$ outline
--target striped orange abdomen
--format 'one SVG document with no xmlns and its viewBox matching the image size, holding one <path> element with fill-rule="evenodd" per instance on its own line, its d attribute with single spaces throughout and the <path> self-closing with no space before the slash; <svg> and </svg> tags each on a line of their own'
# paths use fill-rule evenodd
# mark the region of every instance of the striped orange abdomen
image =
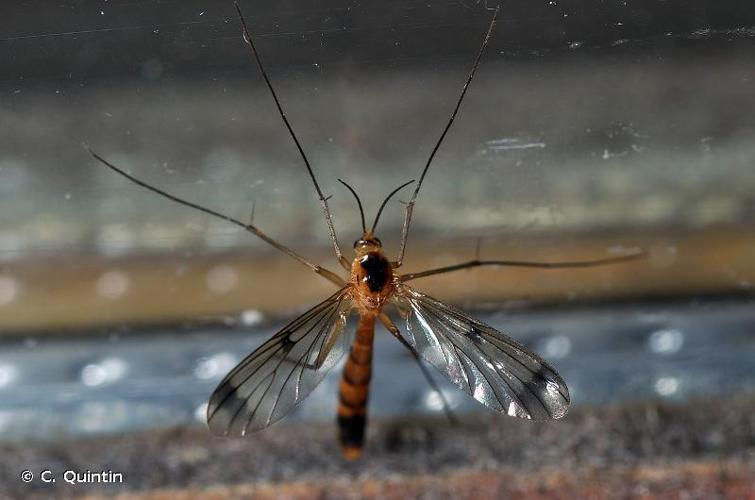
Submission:
<svg viewBox="0 0 755 500">
<path fill-rule="evenodd" d="M 338 422 L 339 432 L 339 437 L 344 457 L 351 460 L 359 458 L 362 454 L 366 426 L 368 393 L 371 372 L 375 316 L 362 315 L 360 319 L 357 328 L 356 336 L 344 369 L 339 388 Z"/>
</svg>

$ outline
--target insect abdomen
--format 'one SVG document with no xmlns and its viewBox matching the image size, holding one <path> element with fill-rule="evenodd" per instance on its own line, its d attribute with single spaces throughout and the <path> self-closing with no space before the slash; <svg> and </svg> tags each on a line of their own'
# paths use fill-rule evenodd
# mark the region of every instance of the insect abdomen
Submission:
<svg viewBox="0 0 755 500">
<path fill-rule="evenodd" d="M 360 458 L 363 448 L 367 414 L 368 393 L 371 371 L 375 316 L 362 316 L 357 327 L 356 337 L 345 365 L 339 388 L 338 424 L 339 430 L 339 437 L 344 457 L 350 460 Z"/>
</svg>

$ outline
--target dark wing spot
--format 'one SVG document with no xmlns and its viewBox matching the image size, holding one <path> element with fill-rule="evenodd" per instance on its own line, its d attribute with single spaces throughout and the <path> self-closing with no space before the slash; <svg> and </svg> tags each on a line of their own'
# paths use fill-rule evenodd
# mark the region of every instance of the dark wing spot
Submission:
<svg viewBox="0 0 755 500">
<path fill-rule="evenodd" d="M 296 343 L 295 341 L 291 339 L 290 334 L 287 334 L 282 338 L 280 343 L 282 348 L 283 352 L 287 353 L 290 352 Z"/>
<path fill-rule="evenodd" d="M 475 328 L 473 328 L 473 329 L 467 332 L 466 331 L 466 336 L 472 340 L 475 344 L 480 344 L 480 342 L 482 338 L 480 332 L 480 331 Z"/>
</svg>

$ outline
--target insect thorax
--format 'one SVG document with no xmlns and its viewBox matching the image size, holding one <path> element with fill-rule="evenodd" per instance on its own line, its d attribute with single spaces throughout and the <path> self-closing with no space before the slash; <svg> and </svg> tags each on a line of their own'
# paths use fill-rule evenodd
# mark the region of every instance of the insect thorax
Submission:
<svg viewBox="0 0 755 500">
<path fill-rule="evenodd" d="M 391 276 L 390 264 L 386 258 L 378 252 L 371 252 L 359 259 L 359 263 L 363 274 L 360 281 L 366 284 L 370 291 L 374 293 L 378 293 L 382 291 Z"/>
<path fill-rule="evenodd" d="M 370 251 L 357 256 L 354 261 L 352 267 L 352 281 L 356 286 L 361 301 L 367 308 L 372 309 L 380 307 L 390 294 L 393 288 L 393 271 L 390 263 L 381 251 Z"/>
</svg>

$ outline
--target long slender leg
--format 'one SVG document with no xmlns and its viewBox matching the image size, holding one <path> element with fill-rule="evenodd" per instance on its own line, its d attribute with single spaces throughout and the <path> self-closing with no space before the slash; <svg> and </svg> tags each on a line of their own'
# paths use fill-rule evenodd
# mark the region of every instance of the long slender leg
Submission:
<svg viewBox="0 0 755 500">
<path fill-rule="evenodd" d="M 115 172 L 136 184 L 143 187 L 148 190 L 182 205 L 192 208 L 236 225 L 255 235 L 272 246 L 307 266 L 315 272 L 337 285 L 341 287 L 345 285 L 344 280 L 336 274 L 331 271 L 311 262 L 299 254 L 271 238 L 250 222 L 248 224 L 234 218 L 180 198 L 147 183 L 131 175 L 103 158 L 93 151 L 89 147 L 85 146 L 88 152 L 97 160 Z"/>
<path fill-rule="evenodd" d="M 410 273 L 399 276 L 400 281 L 407 281 L 428 276 L 447 273 L 469 268 L 485 266 L 512 267 L 521 267 L 551 269 L 566 268 L 581 268 L 599 266 L 632 261 L 642 258 L 646 255 L 643 251 L 632 254 L 623 256 L 592 260 L 582 261 L 556 262 L 538 262 L 503 260 L 474 260 L 454 265 L 446 266 L 415 273 Z"/>
<path fill-rule="evenodd" d="M 420 368 L 424 376 L 434 392 L 438 394 L 441 400 L 444 412 L 450 423 L 457 426 L 460 423 L 453 413 L 445 396 L 427 370 L 415 348 L 405 339 L 401 335 L 399 329 L 392 321 L 388 315 L 381 311 L 379 317 L 380 321 L 386 328 L 396 338 L 409 350 Z"/>
<path fill-rule="evenodd" d="M 237 11 L 242 25 L 244 40 L 249 46 L 257 65 L 270 92 L 276 105 L 278 111 L 305 164 L 308 173 L 314 185 L 326 221 L 337 259 L 345 269 L 349 270 L 349 263 L 343 255 L 338 242 L 332 218 L 327 201 L 328 199 L 323 194 L 314 174 L 309 161 L 292 127 L 283 110 L 282 106 L 262 63 L 261 59 L 254 44 L 253 39 L 239 5 L 238 2 L 234 2 Z"/>
<path fill-rule="evenodd" d="M 500 5 L 496 8 L 482 44 L 475 60 L 473 66 L 463 87 L 450 118 L 433 148 L 420 176 L 410 201 L 406 204 L 405 215 L 398 256 L 394 267 L 400 267 L 403 261 L 413 209 L 421 186 L 431 164 L 437 152 L 456 117 L 469 86 L 475 74 L 487 45 L 496 22 L 497 17 L 500 10 Z"/>
</svg>

